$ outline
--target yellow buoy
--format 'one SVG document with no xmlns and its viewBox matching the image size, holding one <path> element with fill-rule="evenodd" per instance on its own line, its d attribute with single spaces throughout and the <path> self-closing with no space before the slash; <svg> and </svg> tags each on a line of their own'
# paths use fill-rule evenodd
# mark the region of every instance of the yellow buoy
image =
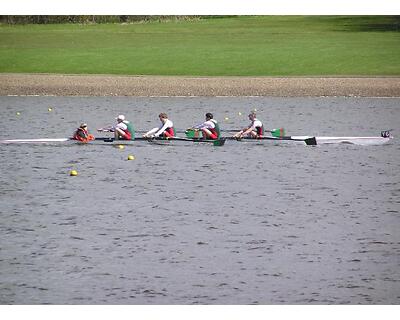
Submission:
<svg viewBox="0 0 400 320">
<path fill-rule="evenodd" d="M 16 115 L 19 116 L 20 114 L 20 112 L 16 112 Z"/>
<path fill-rule="evenodd" d="M 133 160 L 136 158 L 132 155 L 128 155 L 128 160 Z"/>
<path fill-rule="evenodd" d="M 48 109 L 49 113 L 50 112 L 53 110 L 50 106 Z"/>
<path fill-rule="evenodd" d="M 240 112 L 238 112 L 238 115 L 241 116 L 243 114 Z"/>
<path fill-rule="evenodd" d="M 257 112 L 257 109 L 255 107 L 254 112 Z"/>
<path fill-rule="evenodd" d="M 228 121 L 230 119 L 227 117 L 225 117 L 225 120 Z"/>
<path fill-rule="evenodd" d="M 78 174 L 79 173 L 75 170 L 71 170 L 70 172 L 70 176 L 77 176 Z"/>
<path fill-rule="evenodd" d="M 122 150 L 123 149 L 125 148 L 124 145 L 118 145 L 118 148 Z"/>
</svg>

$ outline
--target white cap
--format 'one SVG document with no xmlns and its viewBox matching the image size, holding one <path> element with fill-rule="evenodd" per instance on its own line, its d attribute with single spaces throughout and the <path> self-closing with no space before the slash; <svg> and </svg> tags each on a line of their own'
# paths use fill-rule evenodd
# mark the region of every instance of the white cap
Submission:
<svg viewBox="0 0 400 320">
<path fill-rule="evenodd" d="M 118 120 L 124 121 L 125 120 L 125 116 L 123 115 L 117 115 L 119 116 L 115 119 Z"/>
</svg>

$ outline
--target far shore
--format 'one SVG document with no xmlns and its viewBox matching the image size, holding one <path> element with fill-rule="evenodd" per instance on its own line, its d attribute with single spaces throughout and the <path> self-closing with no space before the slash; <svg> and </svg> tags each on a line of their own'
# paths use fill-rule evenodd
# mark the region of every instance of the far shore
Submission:
<svg viewBox="0 0 400 320">
<path fill-rule="evenodd" d="M 4 74 L 0 75 L 0 96 L 134 96 L 142 96 L 146 97 L 157 96 L 249 96 L 302 97 L 341 96 L 353 97 L 400 97 L 400 76 L 396 77 L 302 77 L 206 77 L 184 76 L 129 76 L 107 75 L 64 75 L 42 74 Z"/>
</svg>

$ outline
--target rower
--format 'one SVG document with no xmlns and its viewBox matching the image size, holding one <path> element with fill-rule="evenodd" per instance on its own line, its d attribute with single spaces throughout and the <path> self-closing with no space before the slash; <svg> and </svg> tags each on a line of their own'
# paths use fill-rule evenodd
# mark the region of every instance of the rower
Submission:
<svg viewBox="0 0 400 320">
<path fill-rule="evenodd" d="M 95 139 L 95 137 L 91 134 L 89 134 L 88 130 L 87 125 L 86 123 L 82 123 L 79 128 L 77 128 L 73 136 L 73 139 L 76 140 L 86 143 Z"/>
<path fill-rule="evenodd" d="M 168 138 L 173 137 L 175 136 L 175 132 L 172 121 L 168 119 L 168 117 L 166 113 L 159 113 L 159 118 L 161 122 L 160 126 L 152 129 L 143 135 L 143 137 L 147 138 L 156 137 L 163 136 L 161 137 Z"/>
<path fill-rule="evenodd" d="M 218 122 L 214 119 L 213 118 L 213 114 L 209 113 L 206 113 L 205 118 L 206 116 L 206 121 L 203 123 L 193 127 L 192 129 L 202 130 L 203 138 L 208 139 L 217 140 L 220 136 L 220 130 Z"/>
<path fill-rule="evenodd" d="M 134 140 L 135 138 L 135 131 L 132 124 L 128 121 L 126 119 L 124 115 L 120 115 L 116 118 L 117 122 L 117 125 L 106 128 L 97 129 L 99 130 L 97 131 L 104 132 L 114 132 L 115 136 L 115 140 Z"/>
<path fill-rule="evenodd" d="M 256 114 L 255 112 L 251 112 L 248 116 L 251 122 L 248 127 L 245 128 L 240 131 L 233 136 L 235 138 L 240 139 L 244 137 L 245 136 L 251 138 L 257 139 L 258 138 L 262 138 L 264 134 L 264 128 L 262 122 L 256 118 Z"/>
</svg>

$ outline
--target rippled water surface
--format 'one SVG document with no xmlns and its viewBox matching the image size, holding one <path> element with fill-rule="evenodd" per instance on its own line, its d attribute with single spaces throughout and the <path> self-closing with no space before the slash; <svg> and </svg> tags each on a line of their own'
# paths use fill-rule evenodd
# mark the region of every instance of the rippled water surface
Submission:
<svg viewBox="0 0 400 320">
<path fill-rule="evenodd" d="M 7 304 L 399 304 L 400 297 L 400 140 L 395 138 L 389 144 L 377 146 L 334 145 L 311 147 L 300 144 L 242 143 L 229 141 L 222 147 L 203 145 L 159 146 L 142 142 L 120 149 L 107 145 L 56 144 L 52 145 L 0 145 L 0 303 Z M 124 113 L 140 131 L 156 126 L 158 113 L 166 111 L 179 130 L 202 121 L 205 112 L 213 112 L 223 128 L 240 128 L 247 123 L 246 113 L 255 108 L 268 128 L 285 127 L 288 134 L 296 135 L 361 136 L 378 134 L 381 129 L 395 129 L 394 136 L 399 135 L 400 99 L 346 98 L 145 98 L 66 97 L 0 97 L 1 138 L 66 138 L 81 121 L 87 122 L 92 130 L 113 122 L 117 114 Z M 69 177 L 70 169 L 78 170 L 78 177 Z M 128 154 L 135 155 L 135 160 L 127 161 Z"/>
</svg>

